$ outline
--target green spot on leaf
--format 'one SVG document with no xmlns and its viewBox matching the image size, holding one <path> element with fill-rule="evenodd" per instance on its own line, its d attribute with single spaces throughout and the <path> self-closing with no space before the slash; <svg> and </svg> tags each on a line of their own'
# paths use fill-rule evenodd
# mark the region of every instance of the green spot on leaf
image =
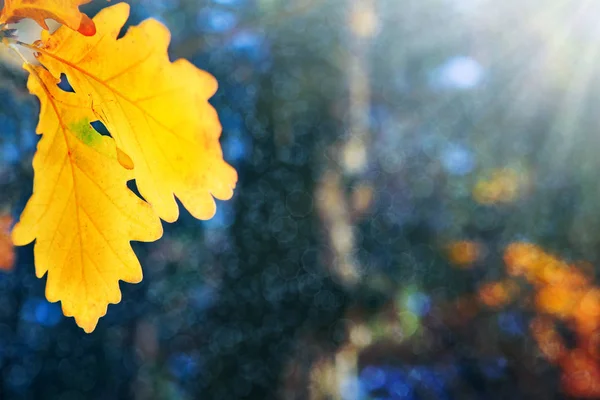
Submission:
<svg viewBox="0 0 600 400">
<path fill-rule="evenodd" d="M 85 119 L 75 123 L 72 123 L 69 127 L 72 132 L 75 133 L 76 137 L 85 144 L 92 147 L 95 147 L 101 144 L 102 136 L 93 129 L 90 124 L 89 120 Z"/>
</svg>

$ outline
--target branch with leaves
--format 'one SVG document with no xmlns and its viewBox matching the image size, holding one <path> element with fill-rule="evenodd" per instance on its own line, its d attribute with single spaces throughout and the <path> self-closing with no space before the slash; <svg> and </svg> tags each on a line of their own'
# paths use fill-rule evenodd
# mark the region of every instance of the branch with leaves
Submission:
<svg viewBox="0 0 600 400">
<path fill-rule="evenodd" d="M 64 314 L 75 318 L 77 324 L 87 332 L 92 332 L 110 304 L 118 303 L 121 298 L 118 280 L 136 284 L 142 280 L 141 266 L 130 245 L 131 241 L 155 241 L 163 235 L 160 219 L 170 222 L 177 220 L 179 211 L 175 196 L 193 216 L 199 219 L 211 219 L 216 210 L 214 198 L 225 200 L 231 199 L 237 180 L 237 172 L 224 161 L 219 141 L 221 127 L 216 111 L 207 101 L 218 89 L 215 78 L 183 59 L 171 63 L 167 53 L 170 37 L 168 29 L 156 20 L 150 19 L 130 28 L 124 37 L 116 39 L 129 15 L 129 5 L 121 3 L 105 8 L 92 20 L 77 8 L 90 0 L 42 0 L 36 1 L 6 0 L 0 19 L 3 42 L 19 53 L 18 46 L 33 50 L 40 65 L 31 65 L 24 60 L 24 69 L 29 72 L 28 90 L 39 99 L 41 107 L 37 133 L 43 135 L 33 161 L 34 173 L 33 194 L 11 234 L 15 245 L 26 245 L 36 240 L 34 250 L 36 274 L 40 279 L 47 273 L 46 297 L 52 302 L 61 301 Z M 53 33 L 43 32 L 41 39 L 32 44 L 22 42 L 6 25 L 22 18 L 32 18 L 46 30 L 45 18 L 51 18 L 64 25 Z M 100 135 L 90 124 L 100 120 L 110 132 L 110 136 Z M 58 85 L 63 74 L 73 89 L 72 93 L 62 90 Z M 126 187 L 129 180 L 135 180 L 143 200 Z"/>
</svg>

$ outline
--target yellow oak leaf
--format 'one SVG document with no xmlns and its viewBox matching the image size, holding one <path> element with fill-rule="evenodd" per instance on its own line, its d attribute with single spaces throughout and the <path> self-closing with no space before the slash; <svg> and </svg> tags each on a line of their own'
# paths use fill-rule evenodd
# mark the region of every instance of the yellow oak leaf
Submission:
<svg viewBox="0 0 600 400">
<path fill-rule="evenodd" d="M 92 0 L 4 0 L 4 7 L 0 15 L 0 23 L 13 23 L 25 18 L 29 18 L 35 21 L 43 28 L 47 30 L 49 29 L 44 19 L 52 19 L 66 26 L 87 36 L 91 36 L 95 34 L 96 30 L 93 21 L 86 15 L 78 10 L 79 6 L 90 2 Z"/>
<path fill-rule="evenodd" d="M 41 108 L 37 134 L 43 134 L 33 161 L 35 175 L 33 193 L 12 233 L 12 239 L 16 245 L 25 245 L 36 239 L 34 250 L 36 274 L 40 279 L 47 271 L 46 297 L 52 302 L 61 301 L 64 315 L 75 317 L 76 323 L 88 333 L 94 330 L 99 318 L 106 314 L 108 304 L 120 302 L 119 280 L 137 284 L 142 278 L 141 268 L 129 241 L 155 241 L 163 234 L 160 221 L 150 206 L 127 188 L 126 182 L 132 178 L 132 171 L 125 168 L 119 163 L 115 142 L 109 137 L 101 135 L 89 126 L 94 117 L 85 94 L 64 92 L 57 87 L 58 80 L 42 67 L 24 66 L 29 72 L 28 89 L 40 99 Z"/>
<path fill-rule="evenodd" d="M 149 202 L 160 217 L 169 222 L 175 221 L 179 214 L 175 195 L 195 218 L 210 219 L 216 211 L 214 198 L 226 200 L 232 197 L 237 178 L 237 172 L 224 161 L 219 141 L 221 126 L 216 112 L 208 101 L 218 87 L 213 76 L 197 68 L 185 60 L 170 61 L 166 52 L 171 38 L 168 29 L 156 20 L 150 19 L 130 28 L 124 37 L 116 39 L 129 14 L 129 6 L 124 2 L 104 9 L 93 19 L 98 32 L 92 37 L 84 37 L 62 27 L 52 34 L 45 32 L 35 48 L 38 53 L 38 60 L 57 78 L 64 72 L 76 92 L 90 98 L 90 106 L 96 115 L 106 126 L 120 149 L 132 159 L 137 186 L 142 196 Z"/>
</svg>

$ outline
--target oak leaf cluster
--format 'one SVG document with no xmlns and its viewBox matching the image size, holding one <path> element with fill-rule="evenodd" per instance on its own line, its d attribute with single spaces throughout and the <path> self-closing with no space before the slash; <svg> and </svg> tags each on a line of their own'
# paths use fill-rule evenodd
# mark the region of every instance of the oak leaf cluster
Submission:
<svg viewBox="0 0 600 400">
<path fill-rule="evenodd" d="M 130 245 L 131 241 L 155 241 L 162 236 L 161 219 L 170 222 L 177 220 L 179 213 L 176 197 L 195 218 L 210 219 L 216 211 L 215 199 L 226 200 L 232 197 L 237 178 L 237 172 L 224 161 L 219 141 L 221 127 L 216 111 L 207 100 L 217 91 L 217 83 L 213 76 L 182 59 L 170 62 L 167 51 L 170 40 L 169 30 L 156 20 L 150 19 L 130 28 L 122 38 L 117 38 L 129 15 L 129 5 L 121 3 L 104 8 L 92 20 L 78 9 L 91 0 L 6 0 L 0 16 L 4 43 L 14 48 L 20 46 L 34 51 L 38 64 L 23 63 L 29 75 L 27 85 L 30 92 L 40 100 L 40 114 L 36 132 L 42 136 L 33 161 L 34 174 L 33 193 L 12 233 L 14 245 L 25 245 L 35 241 L 34 251 L 36 275 L 40 278 L 47 274 L 46 296 L 50 302 L 60 301 L 65 315 L 74 317 L 77 324 L 87 332 L 92 332 L 110 304 L 121 301 L 119 280 L 135 284 L 142 279 L 141 266 Z M 21 42 L 6 26 L 23 18 L 32 18 L 44 29 L 41 39 L 31 44 Z M 63 25 L 52 34 L 47 31 L 46 19 L 53 19 Z M 110 131 L 110 136 L 100 134 L 91 124 L 99 120 Z M 65 76 L 74 91 L 63 91 L 57 84 Z M 126 185 L 133 179 L 143 199 L 134 194 Z"/>
</svg>

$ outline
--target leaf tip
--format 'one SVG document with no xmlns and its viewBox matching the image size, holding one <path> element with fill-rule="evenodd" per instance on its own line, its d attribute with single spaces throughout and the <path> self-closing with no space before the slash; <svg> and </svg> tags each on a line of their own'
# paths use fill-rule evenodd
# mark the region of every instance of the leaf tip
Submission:
<svg viewBox="0 0 600 400">
<path fill-rule="evenodd" d="M 92 319 L 84 321 L 78 320 L 76 318 L 76 322 L 79 327 L 83 329 L 85 333 L 89 334 L 93 332 L 95 329 L 97 325 L 98 321 L 98 319 Z"/>
<path fill-rule="evenodd" d="M 33 236 L 28 232 L 25 231 L 21 223 L 19 221 L 13 228 L 10 235 L 12 242 L 15 246 L 24 246 L 30 243 L 34 240 Z"/>
<path fill-rule="evenodd" d="M 67 310 L 63 302 L 63 312 L 65 316 L 73 316 L 77 325 L 84 330 L 85 333 L 92 333 L 98 325 L 99 319 L 105 316 L 107 312 L 107 304 L 103 307 L 101 306 L 93 305 L 86 309 L 71 310 L 71 313 Z"/>
</svg>

